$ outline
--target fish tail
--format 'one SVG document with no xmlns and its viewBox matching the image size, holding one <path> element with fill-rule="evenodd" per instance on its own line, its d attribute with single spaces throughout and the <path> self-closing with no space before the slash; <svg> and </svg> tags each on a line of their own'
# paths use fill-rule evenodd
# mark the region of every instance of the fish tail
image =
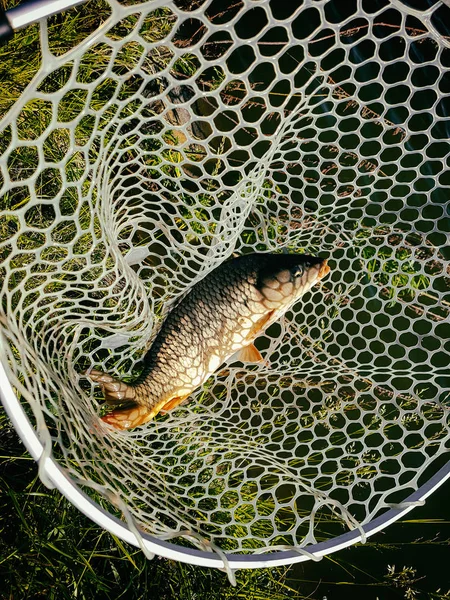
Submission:
<svg viewBox="0 0 450 600">
<path fill-rule="evenodd" d="M 132 407 L 119 409 L 114 410 L 101 418 L 103 422 L 117 429 L 121 430 L 130 429 L 146 423 L 155 416 L 154 411 L 150 411 L 144 406 L 140 406 L 135 403 Z"/>
<path fill-rule="evenodd" d="M 111 405 L 115 405 L 129 401 L 135 401 L 136 397 L 136 394 L 134 386 L 118 380 L 107 374 L 96 370 L 92 370 L 85 373 L 86 377 L 97 383 L 101 386 L 106 402 Z"/>
</svg>

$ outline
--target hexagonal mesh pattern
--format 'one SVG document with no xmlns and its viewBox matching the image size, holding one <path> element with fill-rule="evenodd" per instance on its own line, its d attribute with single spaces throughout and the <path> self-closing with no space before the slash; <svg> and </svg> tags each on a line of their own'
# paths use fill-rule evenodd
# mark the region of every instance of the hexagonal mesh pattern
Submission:
<svg viewBox="0 0 450 600">
<path fill-rule="evenodd" d="M 398 0 L 277 2 L 241 0 L 232 3 L 179 0 L 128 5 L 110 0 L 111 16 L 84 42 L 61 56 L 42 26 L 42 68 L 3 121 L 1 160 L 1 326 L 12 383 L 27 403 L 39 433 L 51 436 L 54 454 L 68 474 L 120 495 L 141 528 L 155 535 L 187 529 L 227 550 L 251 552 L 281 544 L 302 546 L 341 533 L 343 521 L 350 527 L 369 522 L 391 503 L 401 502 L 441 465 L 450 444 L 448 389 L 450 286 L 447 242 L 450 145 L 450 41 L 444 28 L 450 9 L 438 2 L 424 12 Z M 93 367 L 123 378 L 139 374 L 139 362 L 173 301 L 234 252 L 284 250 L 328 256 L 332 273 L 256 342 L 268 362 L 262 366 L 227 363 L 194 394 L 188 404 L 131 432 L 116 432 L 100 423 L 101 393 L 80 374 Z"/>
</svg>

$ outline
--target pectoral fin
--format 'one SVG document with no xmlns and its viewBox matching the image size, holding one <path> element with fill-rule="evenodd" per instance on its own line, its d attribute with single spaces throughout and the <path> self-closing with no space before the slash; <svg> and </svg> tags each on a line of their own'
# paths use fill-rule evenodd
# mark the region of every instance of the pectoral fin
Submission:
<svg viewBox="0 0 450 600">
<path fill-rule="evenodd" d="M 239 351 L 236 356 L 236 360 L 244 362 L 252 362 L 250 363 L 264 362 L 264 359 L 257 348 L 253 344 L 249 344 L 251 345 L 246 346 Z"/>
<path fill-rule="evenodd" d="M 275 312 L 276 311 L 272 310 L 261 317 L 252 327 L 247 337 L 248 340 L 253 340 L 260 333 L 265 330 L 272 318 Z"/>
</svg>

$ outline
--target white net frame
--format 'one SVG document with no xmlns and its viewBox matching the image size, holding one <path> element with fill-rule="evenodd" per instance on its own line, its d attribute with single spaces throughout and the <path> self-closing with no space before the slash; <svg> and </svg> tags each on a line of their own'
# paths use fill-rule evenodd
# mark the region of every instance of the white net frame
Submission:
<svg viewBox="0 0 450 600">
<path fill-rule="evenodd" d="M 446 456 L 450 445 L 448 324 L 450 301 L 448 230 L 449 159 L 450 41 L 442 31 L 443 3 L 430 1 L 425 11 L 395 0 L 341 3 L 311 0 L 288 5 L 262 0 L 242 0 L 221 11 L 217 1 L 122 3 L 109 0 L 110 16 L 89 37 L 64 55 L 57 52 L 46 22 L 41 23 L 42 68 L 2 121 L 1 184 L 1 270 L 2 398 L 28 449 L 39 462 L 42 480 L 55 484 L 83 511 L 105 527 L 143 549 L 197 564 L 234 568 L 292 563 L 335 550 L 373 533 L 420 502 L 450 474 Z M 233 252 L 299 250 L 328 257 L 331 275 L 257 341 L 268 363 L 258 367 L 229 362 L 194 394 L 189 404 L 132 432 L 118 432 L 100 424 L 101 394 L 80 373 L 94 367 L 123 378 L 139 372 L 139 361 L 173 302 Z M 41 130 L 29 130 L 27 116 L 37 110 L 41 116 Z"/>
</svg>

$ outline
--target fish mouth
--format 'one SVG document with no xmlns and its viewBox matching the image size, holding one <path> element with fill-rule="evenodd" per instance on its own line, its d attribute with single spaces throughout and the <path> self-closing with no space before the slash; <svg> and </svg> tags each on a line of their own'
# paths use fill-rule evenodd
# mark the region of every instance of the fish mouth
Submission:
<svg viewBox="0 0 450 600">
<path fill-rule="evenodd" d="M 329 266 L 328 267 L 328 262 L 325 258 L 321 265 L 318 274 L 317 279 L 320 280 L 326 276 L 330 271 L 331 270 Z"/>
</svg>

